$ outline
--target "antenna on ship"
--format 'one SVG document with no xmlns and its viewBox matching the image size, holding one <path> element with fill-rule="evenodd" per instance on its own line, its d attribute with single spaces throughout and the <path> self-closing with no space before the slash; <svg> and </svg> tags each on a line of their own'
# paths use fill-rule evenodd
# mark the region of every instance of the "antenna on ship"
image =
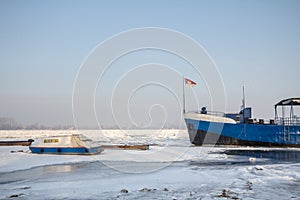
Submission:
<svg viewBox="0 0 300 200">
<path fill-rule="evenodd" d="M 246 107 L 245 93 L 245 81 L 243 81 L 243 93 L 242 106 L 243 111 Z"/>
<path fill-rule="evenodd" d="M 243 122 L 245 122 L 245 110 L 246 106 L 245 93 L 245 81 L 243 81 L 243 88 L 242 89 L 243 93 L 242 106 L 242 110 L 241 108 L 243 118 Z"/>
</svg>

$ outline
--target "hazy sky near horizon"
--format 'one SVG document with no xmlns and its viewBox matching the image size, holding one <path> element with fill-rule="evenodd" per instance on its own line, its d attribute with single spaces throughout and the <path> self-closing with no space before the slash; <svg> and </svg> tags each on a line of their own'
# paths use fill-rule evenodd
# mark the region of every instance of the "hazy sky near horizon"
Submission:
<svg viewBox="0 0 300 200">
<path fill-rule="evenodd" d="M 236 0 L 220 1 L 137 1 L 113 1 L 47 0 L 43 1 L 31 0 L 0 0 L 0 88 L 1 94 L 0 117 L 12 117 L 21 123 L 63 124 L 73 124 L 72 103 L 73 85 L 79 68 L 89 54 L 97 45 L 113 35 L 130 29 L 146 27 L 158 27 L 170 29 L 186 34 L 204 47 L 218 68 L 224 83 L 226 97 L 226 110 L 230 112 L 238 111 L 241 103 L 242 83 L 246 82 L 247 105 L 252 106 L 255 117 L 273 118 L 273 104 L 284 98 L 300 96 L 299 82 L 300 66 L 299 60 L 300 50 L 300 0 L 250 0 L 240 1 Z M 175 68 L 185 63 L 169 55 L 150 51 L 130 55 L 123 59 L 123 63 L 116 63 L 113 69 L 107 77 L 107 91 L 111 90 L 114 85 L 113 79 L 122 76 L 121 66 L 126 62 L 127 70 L 144 63 L 161 63 L 174 68 L 179 74 L 167 72 L 166 68 L 152 65 L 153 71 L 160 75 L 142 72 L 137 73 L 135 77 L 143 77 L 169 80 L 175 92 L 181 95 L 180 73 L 200 84 L 193 88 L 200 106 L 205 105 L 209 107 L 210 97 L 203 81 L 190 69 Z M 178 124 L 181 109 L 174 95 L 161 88 L 149 86 L 132 98 L 132 102 L 128 104 L 137 124 L 143 126 L 149 123 L 148 109 L 153 105 L 165 105 L 168 113 L 168 124 Z M 114 126 L 107 106 L 101 103 L 101 98 L 108 94 L 104 91 L 98 91 L 96 108 L 104 126 Z M 164 120 L 162 110 L 159 106 L 151 113 L 154 125 L 159 125 Z M 187 108 L 192 111 L 196 105 L 192 92 L 187 89 Z M 120 89 L 118 99 L 113 102 L 116 108 L 121 105 L 127 105 L 128 99 L 121 97 L 125 89 Z M 132 126 L 124 115 L 120 114 L 122 126 Z M 129 87 L 132 82 L 128 81 L 121 84 Z M 135 79 L 133 75 L 126 78 Z"/>
</svg>

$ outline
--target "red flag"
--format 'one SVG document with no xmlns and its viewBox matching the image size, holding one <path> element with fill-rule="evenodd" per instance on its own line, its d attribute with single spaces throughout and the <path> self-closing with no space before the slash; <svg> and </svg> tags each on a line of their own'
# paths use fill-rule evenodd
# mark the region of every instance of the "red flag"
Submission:
<svg viewBox="0 0 300 200">
<path fill-rule="evenodd" d="M 191 87 L 195 86 L 196 84 L 197 83 L 189 79 L 185 78 L 184 78 L 186 86 Z"/>
</svg>

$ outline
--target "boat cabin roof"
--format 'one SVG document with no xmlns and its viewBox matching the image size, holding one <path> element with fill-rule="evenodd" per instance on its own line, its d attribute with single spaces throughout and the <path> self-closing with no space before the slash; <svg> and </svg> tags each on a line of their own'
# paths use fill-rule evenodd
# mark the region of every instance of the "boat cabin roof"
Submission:
<svg viewBox="0 0 300 200">
<path fill-rule="evenodd" d="M 287 99 L 281 100 L 281 101 L 276 104 L 275 103 L 275 108 L 278 106 L 287 106 L 291 105 L 300 106 L 300 98 L 289 98 Z"/>
</svg>

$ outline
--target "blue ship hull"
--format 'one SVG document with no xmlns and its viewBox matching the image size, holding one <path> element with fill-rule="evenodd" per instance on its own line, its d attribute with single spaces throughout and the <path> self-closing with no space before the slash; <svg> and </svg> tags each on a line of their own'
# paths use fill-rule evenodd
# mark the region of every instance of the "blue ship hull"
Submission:
<svg viewBox="0 0 300 200">
<path fill-rule="evenodd" d="M 190 140 L 192 144 L 199 145 L 207 144 L 228 145 L 235 145 L 258 146 L 273 146 L 296 147 L 300 147 L 300 125 L 291 126 L 264 124 L 231 123 L 212 122 L 196 119 L 185 118 L 185 120 L 188 130 Z"/>
<path fill-rule="evenodd" d="M 92 148 L 80 147 L 29 147 L 32 153 L 36 153 L 41 154 L 45 153 L 48 154 L 65 154 L 82 155 L 89 155 L 99 153 L 103 150 L 99 147 Z"/>
</svg>

